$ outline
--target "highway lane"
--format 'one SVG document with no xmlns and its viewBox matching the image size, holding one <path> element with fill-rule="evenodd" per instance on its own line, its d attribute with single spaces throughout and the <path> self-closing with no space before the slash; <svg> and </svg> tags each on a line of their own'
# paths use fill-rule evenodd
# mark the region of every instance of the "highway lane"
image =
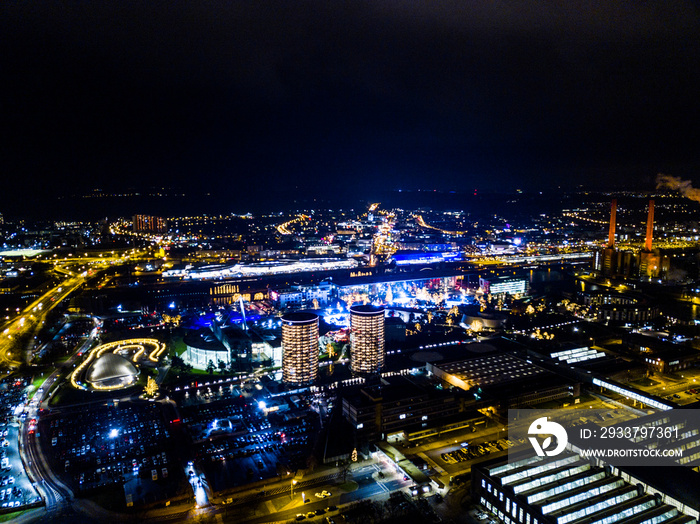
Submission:
<svg viewBox="0 0 700 524">
<path fill-rule="evenodd" d="M 0 366 L 9 369 L 15 369 L 21 365 L 24 348 L 17 347 L 17 340 L 26 334 L 38 330 L 49 312 L 82 286 L 91 278 L 97 276 L 100 272 L 108 269 L 115 264 L 126 262 L 130 257 L 99 257 L 64 260 L 54 262 L 54 270 L 68 277 L 25 307 L 17 317 L 6 322 L 0 327 Z"/>
<path fill-rule="evenodd" d="M 28 475 L 32 479 L 46 504 L 46 510 L 49 512 L 66 510 L 65 505 L 69 503 L 73 495 L 70 489 L 61 482 L 53 473 L 43 454 L 39 440 L 39 434 L 29 434 L 27 421 L 39 420 L 42 410 L 46 408 L 49 398 L 48 394 L 59 378 L 61 368 L 56 368 L 47 378 L 25 409 L 26 417 L 21 418 L 19 435 L 20 441 L 20 452 Z M 64 366 L 70 368 L 81 353 L 94 344 L 98 336 L 97 329 L 93 329 L 88 337 L 73 353 Z"/>
</svg>

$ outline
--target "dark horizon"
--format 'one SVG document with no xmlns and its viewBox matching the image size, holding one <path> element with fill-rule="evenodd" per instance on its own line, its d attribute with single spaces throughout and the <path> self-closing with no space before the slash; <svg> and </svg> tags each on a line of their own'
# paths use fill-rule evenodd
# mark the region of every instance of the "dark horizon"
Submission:
<svg viewBox="0 0 700 524">
<path fill-rule="evenodd" d="M 35 195 L 83 194 L 97 187 L 110 191 L 157 186 L 198 187 L 221 195 L 262 191 L 350 192 L 364 195 L 406 187 L 459 191 L 517 189 L 635 187 L 652 189 L 658 172 L 700 182 L 700 69 L 700 12 L 693 2 L 650 2 L 633 6 L 574 2 L 521 4 L 504 8 L 485 2 L 398 5 L 392 2 L 340 4 L 238 3 L 183 4 L 95 2 L 84 4 L 25 4 L 6 2 L 0 8 L 0 26 L 3 120 L 0 144 L 4 183 L 0 206 L 12 209 L 19 198 L 31 207 Z"/>
<path fill-rule="evenodd" d="M 634 207 L 638 200 L 644 207 L 647 194 L 663 194 L 685 200 L 675 191 L 656 191 L 651 187 L 629 188 L 613 187 L 594 190 L 584 187 L 568 190 L 554 186 L 545 187 L 541 192 L 514 189 L 490 190 L 447 191 L 424 189 L 380 190 L 374 189 L 352 192 L 312 191 L 305 189 L 290 191 L 279 191 L 259 189 L 247 192 L 224 194 L 178 188 L 127 188 L 121 193 L 94 190 L 84 195 L 33 195 L 32 207 L 20 200 L 6 203 L 0 211 L 6 220 L 69 221 L 95 221 L 105 219 L 129 218 L 137 213 L 166 217 L 234 215 L 252 214 L 257 216 L 276 213 L 307 212 L 313 210 L 352 210 L 361 213 L 372 203 L 380 202 L 383 209 L 430 209 L 436 211 L 463 211 L 473 214 L 491 214 L 495 208 L 500 215 L 523 216 L 527 214 L 557 213 L 567 206 L 576 207 L 586 202 L 598 202 L 611 196 L 629 200 Z"/>
</svg>

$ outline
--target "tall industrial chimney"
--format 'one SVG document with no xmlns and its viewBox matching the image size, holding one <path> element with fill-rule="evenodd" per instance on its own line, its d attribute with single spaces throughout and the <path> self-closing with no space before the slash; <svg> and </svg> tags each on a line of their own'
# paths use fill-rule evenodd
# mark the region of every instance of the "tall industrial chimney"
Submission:
<svg viewBox="0 0 700 524">
<path fill-rule="evenodd" d="M 652 246 L 654 223 L 654 206 L 655 202 L 653 199 L 649 201 L 648 210 L 647 226 L 646 231 L 645 247 L 645 251 L 650 252 L 652 251 Z"/>
<path fill-rule="evenodd" d="M 615 243 L 616 216 L 617 203 L 616 199 L 613 199 L 611 205 L 610 225 L 609 232 L 608 247 L 610 248 L 614 247 Z"/>
</svg>

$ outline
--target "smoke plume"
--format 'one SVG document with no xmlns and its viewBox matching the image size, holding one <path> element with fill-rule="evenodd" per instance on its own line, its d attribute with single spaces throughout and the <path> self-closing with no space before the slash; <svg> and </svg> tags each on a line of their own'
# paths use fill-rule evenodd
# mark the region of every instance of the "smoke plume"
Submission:
<svg viewBox="0 0 700 524">
<path fill-rule="evenodd" d="M 656 189 L 670 189 L 679 191 L 684 196 L 695 201 L 700 202 L 700 189 L 693 187 L 691 181 L 687 180 L 683 180 L 679 177 L 669 176 L 671 175 L 658 174 L 656 178 Z"/>
</svg>

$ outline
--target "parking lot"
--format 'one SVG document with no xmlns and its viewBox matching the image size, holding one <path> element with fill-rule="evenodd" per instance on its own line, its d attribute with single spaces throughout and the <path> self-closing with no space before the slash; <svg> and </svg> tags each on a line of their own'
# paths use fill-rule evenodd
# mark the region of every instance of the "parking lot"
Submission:
<svg viewBox="0 0 700 524">
<path fill-rule="evenodd" d="M 194 455 L 198 466 L 205 474 L 214 491 L 218 491 L 286 473 L 304 467 L 318 427 L 318 415 L 307 410 L 288 409 L 283 413 L 275 412 L 268 413 L 257 403 L 239 396 L 182 408 L 183 421 L 195 442 Z"/>
<path fill-rule="evenodd" d="M 456 432 L 452 437 L 439 440 L 426 439 L 419 450 L 407 449 L 403 452 L 409 454 L 421 450 L 451 475 L 458 475 L 469 470 L 472 463 L 489 459 L 507 453 L 508 449 L 526 444 L 529 421 L 524 420 L 517 423 L 500 425 L 475 432 Z M 640 415 L 627 408 L 619 407 L 596 398 L 577 407 L 560 412 L 564 426 L 572 428 L 588 422 L 594 423 L 600 426 L 606 426 L 631 420 Z"/>
<path fill-rule="evenodd" d="M 165 425 L 158 405 L 154 403 L 120 403 L 117 407 L 104 405 L 92 406 L 88 414 L 85 410 L 47 417 L 41 421 L 44 451 L 50 456 L 54 471 L 61 475 L 78 491 L 83 492 L 114 484 L 120 484 L 134 477 L 168 482 L 175 476 L 182 474 L 173 453 L 170 434 Z"/>
<path fill-rule="evenodd" d="M 0 384 L 0 510 L 7 511 L 14 509 L 19 510 L 22 506 L 39 502 L 40 498 L 26 474 L 19 454 L 18 443 L 18 433 L 19 427 L 17 416 L 20 416 L 27 398 L 27 388 L 31 383 L 28 378 L 11 378 L 3 380 Z"/>
<path fill-rule="evenodd" d="M 460 448 L 450 451 L 444 452 L 439 456 L 448 464 L 454 464 L 467 461 L 472 460 L 505 450 L 511 447 L 525 443 L 525 438 L 522 437 L 518 438 L 513 437 L 513 439 L 503 439 L 487 441 L 480 443 L 475 443 L 471 445 L 466 441 L 461 443 Z"/>
<path fill-rule="evenodd" d="M 0 425 L 0 461 L 0 508 L 5 509 L 12 508 L 21 509 L 22 505 L 31 504 L 39 501 L 39 496 L 25 472 L 18 450 L 18 423 Z"/>
<path fill-rule="evenodd" d="M 691 368 L 674 373 L 669 374 L 657 373 L 650 378 L 643 381 L 637 381 L 632 384 L 636 387 L 641 390 L 673 402 L 677 404 L 682 405 L 700 401 L 700 370 Z"/>
<path fill-rule="evenodd" d="M 13 378 L 3 379 L 0 383 L 0 424 L 6 424 L 13 421 L 19 413 L 17 409 L 18 406 L 22 407 L 28 398 L 27 388 L 32 382 L 27 378 Z"/>
<path fill-rule="evenodd" d="M 664 396 L 663 398 L 671 401 L 681 405 L 696 402 L 700 399 L 700 387 L 693 387 L 688 389 Z"/>
</svg>

